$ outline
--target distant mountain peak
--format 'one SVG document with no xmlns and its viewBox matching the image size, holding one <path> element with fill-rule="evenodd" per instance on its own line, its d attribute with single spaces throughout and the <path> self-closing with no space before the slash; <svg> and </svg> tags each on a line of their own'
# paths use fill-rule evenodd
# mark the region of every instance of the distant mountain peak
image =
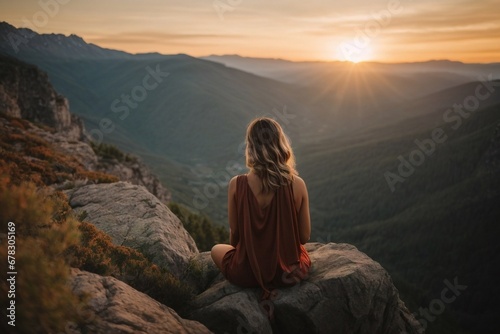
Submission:
<svg viewBox="0 0 500 334">
<path fill-rule="evenodd" d="M 20 55 L 25 56 L 54 56 L 68 58 L 131 58 L 133 55 L 122 51 L 107 49 L 91 43 L 87 43 L 83 38 L 75 34 L 66 35 L 54 33 L 46 34 L 40 34 L 28 28 L 17 28 L 6 22 L 0 22 L 0 52 L 16 57 Z"/>
</svg>

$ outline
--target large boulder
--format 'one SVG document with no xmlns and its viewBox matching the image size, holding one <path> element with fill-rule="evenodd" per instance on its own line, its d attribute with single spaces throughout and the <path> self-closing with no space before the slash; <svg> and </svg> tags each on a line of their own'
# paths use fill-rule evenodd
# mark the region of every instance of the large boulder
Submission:
<svg viewBox="0 0 500 334">
<path fill-rule="evenodd" d="M 205 326 L 195 321 L 182 319 L 174 310 L 156 301 L 150 297 L 136 290 L 124 283 L 112 277 L 104 277 L 76 269 L 72 269 L 71 286 L 74 294 L 88 296 L 88 307 L 80 311 L 84 324 L 81 332 L 96 333 L 112 333 L 116 334 L 127 333 L 137 333 L 152 334 L 156 333 L 189 334 L 200 334 L 211 333 Z"/>
<path fill-rule="evenodd" d="M 308 278 L 293 287 L 276 289 L 270 301 L 259 301 L 262 293 L 260 289 L 245 289 L 237 287 L 222 279 L 215 269 L 208 256 L 203 253 L 196 257 L 203 272 L 202 278 L 210 287 L 195 298 L 189 318 L 199 321 L 216 333 L 330 333 L 361 333 L 380 334 L 422 333 L 423 329 L 401 301 L 389 275 L 380 265 L 350 244 L 325 244 L 306 244 L 313 264 Z M 274 310 L 274 321 L 271 323 L 263 311 L 263 307 Z"/>
<path fill-rule="evenodd" d="M 76 212 L 82 214 L 85 220 L 90 222 L 110 236 L 115 244 L 131 247 L 139 250 L 151 258 L 154 263 L 167 268 L 173 274 L 179 277 L 183 274 L 189 263 L 190 258 L 198 254 L 198 250 L 193 239 L 184 228 L 180 220 L 171 212 L 169 208 L 142 186 L 134 185 L 127 182 L 118 182 L 109 184 L 94 184 L 72 189 L 67 191 L 70 205 Z"/>
</svg>

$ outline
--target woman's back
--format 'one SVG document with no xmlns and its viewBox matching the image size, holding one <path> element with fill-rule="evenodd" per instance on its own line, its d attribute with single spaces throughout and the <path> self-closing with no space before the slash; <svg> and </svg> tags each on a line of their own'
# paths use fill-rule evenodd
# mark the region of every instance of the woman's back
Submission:
<svg viewBox="0 0 500 334">
<path fill-rule="evenodd" d="M 310 259 L 303 245 L 310 238 L 310 221 L 307 188 L 295 169 L 295 159 L 290 144 L 281 127 L 276 121 L 268 118 L 260 118 L 253 121 L 247 129 L 246 150 L 246 163 L 250 170 L 248 174 L 240 175 L 230 180 L 228 188 L 228 217 L 230 229 L 230 245 L 219 244 L 212 247 L 212 258 L 228 280 L 237 285 L 244 286 L 261 286 L 267 294 L 274 287 L 294 284 L 307 273 L 310 263 Z"/>
<path fill-rule="evenodd" d="M 296 283 L 295 279 L 288 275 L 293 272 L 305 275 L 310 265 L 310 261 L 306 251 L 301 244 L 298 215 L 299 211 L 296 207 L 293 184 L 281 186 L 272 193 L 255 195 L 259 181 L 249 174 L 236 177 L 230 183 L 235 183 L 234 194 L 229 193 L 229 205 L 234 208 L 235 224 L 231 230 L 231 242 L 235 249 L 227 253 L 222 260 L 222 271 L 227 279 L 237 285 L 248 287 L 261 286 L 266 292 L 275 287 L 290 285 Z"/>
<path fill-rule="evenodd" d="M 307 189 L 304 181 L 296 175 L 292 183 L 295 208 L 297 209 L 299 228 L 300 239 L 302 244 L 306 243 L 309 239 L 310 235 L 310 229 L 309 204 Z M 262 182 L 260 178 L 253 173 L 248 173 L 247 176 L 248 184 L 254 196 L 257 200 L 260 208 L 264 208 L 269 205 L 274 197 L 275 193 L 274 191 L 270 192 L 263 192 Z M 234 196 L 236 188 L 231 186 L 234 181 L 235 184 L 236 178 L 230 181 L 228 196 Z"/>
<path fill-rule="evenodd" d="M 275 191 L 263 192 L 262 182 L 258 176 L 250 172 L 247 176 L 248 185 L 258 202 L 260 207 L 263 208 L 267 207 L 271 202 L 275 195 Z"/>
</svg>

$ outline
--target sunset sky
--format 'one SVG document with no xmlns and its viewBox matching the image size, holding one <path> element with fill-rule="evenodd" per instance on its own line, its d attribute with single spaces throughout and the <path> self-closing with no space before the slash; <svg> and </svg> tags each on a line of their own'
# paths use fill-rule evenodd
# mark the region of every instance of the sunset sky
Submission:
<svg viewBox="0 0 500 334">
<path fill-rule="evenodd" d="M 167 54 L 185 53 L 195 56 L 215 54 L 237 54 L 251 57 L 282 58 L 292 60 L 336 60 L 398 62 L 419 61 L 434 59 L 448 59 L 466 62 L 500 62 L 500 0 L 352 0 L 348 1 L 316 0 L 145 0 L 47 0 L 19 1 L 0 0 L 0 21 L 5 21 L 17 27 L 29 27 L 40 33 L 58 33 L 79 35 L 87 41 L 103 47 L 118 49 L 133 53 L 156 52 Z"/>
</svg>

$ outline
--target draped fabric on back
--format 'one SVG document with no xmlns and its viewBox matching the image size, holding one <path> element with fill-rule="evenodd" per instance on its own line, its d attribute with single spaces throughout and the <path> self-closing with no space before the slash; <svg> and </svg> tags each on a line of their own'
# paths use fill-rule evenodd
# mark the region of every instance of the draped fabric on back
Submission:
<svg viewBox="0 0 500 334">
<path fill-rule="evenodd" d="M 287 273 L 300 271 L 299 277 L 304 277 L 307 273 L 311 263 L 308 254 L 300 242 L 298 221 L 292 185 L 282 186 L 277 189 L 271 202 L 267 207 L 261 208 L 249 185 L 246 175 L 240 175 L 237 179 L 236 199 L 237 209 L 237 230 L 233 237 L 233 245 L 236 245 L 236 250 L 229 252 L 223 259 L 223 272 L 227 279 L 237 285 L 245 286 L 258 285 L 262 287 L 267 294 L 271 288 L 280 286 L 293 285 L 297 276 L 292 279 Z"/>
</svg>

